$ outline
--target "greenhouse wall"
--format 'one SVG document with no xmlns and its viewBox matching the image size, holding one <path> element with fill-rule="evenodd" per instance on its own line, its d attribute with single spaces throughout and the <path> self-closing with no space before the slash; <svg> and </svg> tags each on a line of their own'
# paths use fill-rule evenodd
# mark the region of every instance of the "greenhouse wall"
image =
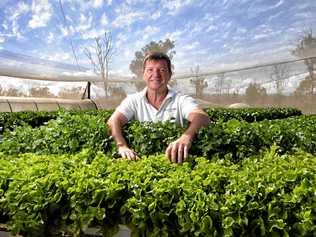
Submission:
<svg viewBox="0 0 316 237">
<path fill-rule="evenodd" d="M 63 99 L 49 98 L 35 98 L 13 97 L 0 97 L 0 112 L 8 112 L 31 111 L 54 111 L 63 108 L 67 110 L 74 109 L 78 110 L 97 109 L 96 104 L 92 101 L 88 99 L 78 100 Z"/>
</svg>

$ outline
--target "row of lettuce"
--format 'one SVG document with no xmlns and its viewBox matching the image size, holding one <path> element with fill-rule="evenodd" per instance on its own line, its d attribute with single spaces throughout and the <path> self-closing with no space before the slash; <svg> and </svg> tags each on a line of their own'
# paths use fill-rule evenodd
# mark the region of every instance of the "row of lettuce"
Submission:
<svg viewBox="0 0 316 237">
<path fill-rule="evenodd" d="M 115 233 L 119 224 L 127 225 L 132 231 L 134 236 L 314 236 L 316 232 L 315 218 L 316 156 L 300 151 L 290 155 L 278 155 L 274 146 L 263 154 L 246 158 L 239 165 L 222 160 L 212 161 L 202 158 L 195 158 L 193 163 L 188 161 L 182 165 L 171 164 L 162 155 L 146 157 L 137 162 L 119 159 L 114 160 L 100 152 L 91 158 L 92 152 L 87 150 L 71 155 L 47 155 L 25 154 L 8 156 L 0 153 L 0 220 L 8 224 L 12 232 L 32 237 L 43 236 L 83 236 L 87 227 L 98 227 L 104 236 L 110 236 Z"/>
<path fill-rule="evenodd" d="M 205 109 L 209 116 L 215 120 L 227 121 L 234 118 L 238 120 L 243 120 L 248 122 L 259 121 L 266 119 L 272 120 L 273 119 L 280 119 L 289 117 L 302 115 L 302 112 L 300 110 L 293 108 L 250 108 L 238 109 L 216 108 Z M 33 127 L 37 127 L 42 125 L 52 119 L 56 119 L 59 115 L 62 110 L 57 111 L 53 111 L 49 112 L 44 111 L 38 112 L 18 112 L 14 113 L 4 112 L 0 112 L 0 127 L 6 130 L 13 130 L 17 126 L 27 124 Z M 82 113 L 92 115 L 102 115 L 106 121 L 114 111 L 112 110 L 95 110 L 79 111 L 73 110 L 75 111 L 68 111 L 68 113 L 75 114 L 80 114 Z"/>
<path fill-rule="evenodd" d="M 316 115 L 304 116 L 295 109 L 241 109 L 236 110 L 218 109 L 210 109 L 206 111 L 218 122 L 200 130 L 190 150 L 190 158 L 182 165 L 171 164 L 162 154 L 169 143 L 179 137 L 184 129 L 173 123 L 148 123 L 130 122 L 124 129 L 124 135 L 129 143 L 143 158 L 136 162 L 116 158 L 117 151 L 105 122 L 113 111 L 66 112 L 5 114 L 9 119 L 0 121 L 6 127 L 0 145 L 0 223 L 6 223 L 12 232 L 21 234 L 25 237 L 32 236 L 83 236 L 87 227 L 98 227 L 104 236 L 111 236 L 117 229 L 119 224 L 126 224 L 132 231 L 134 236 L 315 236 L 316 229 Z"/>
<path fill-rule="evenodd" d="M 282 119 L 268 120 L 264 120 L 257 122 L 249 123 L 243 120 L 232 119 L 227 121 L 219 121 L 204 128 L 199 131 L 193 144 L 190 150 L 190 154 L 196 156 L 202 156 L 210 159 L 219 158 L 228 158 L 237 162 L 248 156 L 256 154 L 262 150 L 269 148 L 273 144 L 278 145 L 280 153 L 290 152 L 296 149 L 300 149 L 309 153 L 316 154 L 316 115 L 305 116 L 301 115 Z M 105 122 L 104 116 L 104 112 L 97 114 L 65 112 L 60 112 L 56 119 L 51 119 L 43 125 L 38 127 L 33 127 L 26 124 L 16 127 L 13 131 L 5 130 L 2 141 L 0 144 L 0 151 L 9 154 L 16 154 L 29 152 L 33 153 L 50 154 L 76 153 L 82 149 L 86 148 L 96 151 L 101 151 L 112 156 L 116 157 L 116 146 L 111 137 Z M 169 143 L 178 138 L 185 129 L 176 124 L 168 122 L 164 123 L 142 123 L 134 121 L 127 124 L 124 130 L 124 135 L 130 145 L 139 155 L 144 156 L 163 153 Z"/>
</svg>

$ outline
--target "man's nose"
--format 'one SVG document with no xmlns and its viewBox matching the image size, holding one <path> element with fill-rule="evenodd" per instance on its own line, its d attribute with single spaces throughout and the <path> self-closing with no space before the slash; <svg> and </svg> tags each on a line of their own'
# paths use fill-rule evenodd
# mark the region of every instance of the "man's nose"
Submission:
<svg viewBox="0 0 316 237">
<path fill-rule="evenodd" d="M 154 69 L 153 71 L 153 75 L 159 77 L 161 76 L 160 69 Z"/>
</svg>

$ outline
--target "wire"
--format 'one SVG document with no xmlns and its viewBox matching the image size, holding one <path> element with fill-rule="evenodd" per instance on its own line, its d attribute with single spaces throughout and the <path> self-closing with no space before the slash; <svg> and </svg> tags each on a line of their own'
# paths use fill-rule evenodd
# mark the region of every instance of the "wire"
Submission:
<svg viewBox="0 0 316 237">
<path fill-rule="evenodd" d="M 65 14 L 63 7 L 62 2 L 63 1 L 59 0 L 59 4 L 63 18 L 64 25 L 68 31 L 69 32 L 70 32 L 70 28 L 69 27 L 66 19 Z M 71 36 L 70 37 L 70 43 L 73 55 L 75 59 L 78 71 L 79 69 L 80 71 L 79 67 L 80 68 L 77 57 L 75 51 L 73 43 Z"/>
<path fill-rule="evenodd" d="M 270 63 L 253 65 L 252 66 L 234 69 L 226 70 L 221 70 L 210 72 L 204 73 L 200 73 L 199 76 L 202 77 L 210 76 L 219 74 L 223 74 L 235 72 L 244 71 L 261 68 L 264 67 L 269 67 L 271 66 L 297 62 L 302 61 L 309 59 L 316 59 L 316 56 L 312 56 L 314 57 L 299 58 L 301 59 L 283 61 Z M 186 75 L 173 77 L 173 79 L 178 79 L 176 80 L 183 79 L 188 79 L 194 77 L 196 77 L 197 76 L 193 74 L 190 74 Z"/>
</svg>

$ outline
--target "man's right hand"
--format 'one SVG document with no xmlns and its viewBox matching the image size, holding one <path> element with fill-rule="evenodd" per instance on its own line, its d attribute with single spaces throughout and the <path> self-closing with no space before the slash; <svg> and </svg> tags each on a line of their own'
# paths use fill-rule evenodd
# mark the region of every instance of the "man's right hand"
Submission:
<svg viewBox="0 0 316 237">
<path fill-rule="evenodd" d="M 126 146 L 119 146 L 118 148 L 118 152 L 121 156 L 123 158 L 127 158 L 129 160 L 138 160 L 139 158 L 138 154 L 134 151 L 128 147 Z"/>
</svg>

